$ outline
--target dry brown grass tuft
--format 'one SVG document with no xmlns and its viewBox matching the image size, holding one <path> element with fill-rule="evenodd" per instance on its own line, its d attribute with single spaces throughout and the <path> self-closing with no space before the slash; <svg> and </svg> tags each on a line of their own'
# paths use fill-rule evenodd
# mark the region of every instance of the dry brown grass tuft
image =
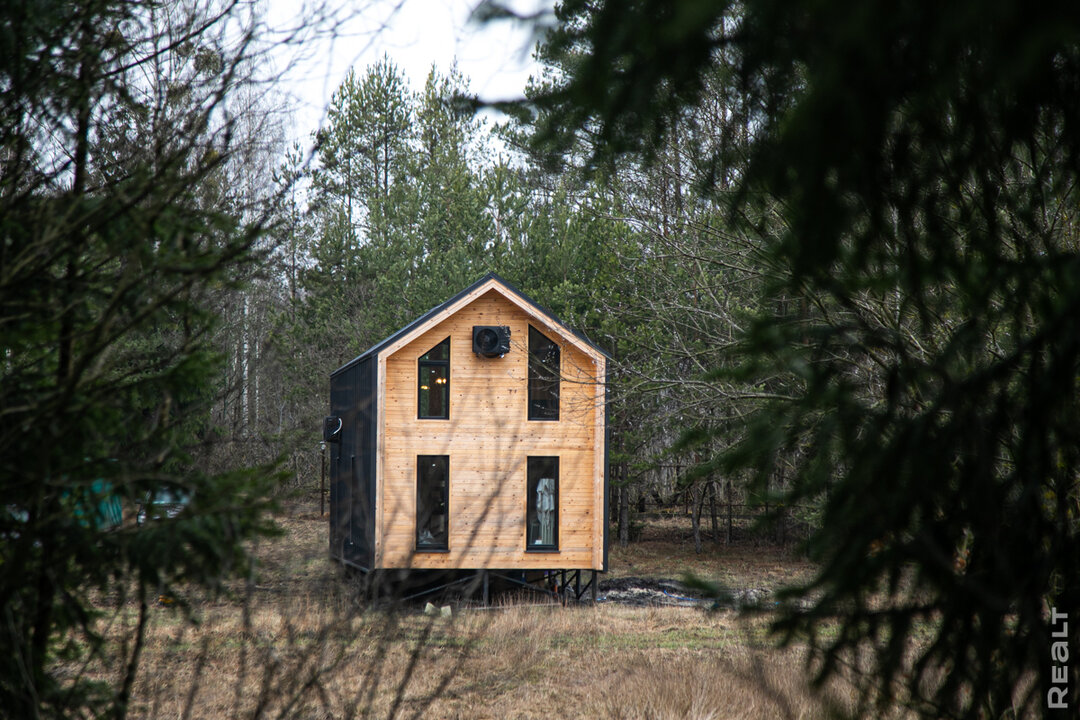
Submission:
<svg viewBox="0 0 1080 720">
<path fill-rule="evenodd" d="M 610 575 L 616 577 L 628 576 L 678 579 L 689 574 L 741 588 L 749 587 L 775 589 L 781 585 L 809 579 L 815 567 L 798 554 L 794 547 L 782 547 L 744 542 L 727 545 L 705 538 L 704 553 L 695 554 L 690 517 L 672 516 L 648 521 L 641 533 L 640 539 L 623 548 L 615 544 L 609 551 Z"/>
<path fill-rule="evenodd" d="M 672 720 L 677 719 L 710 720 L 746 720 L 762 718 L 790 718 L 797 719 L 830 717 L 828 700 L 809 691 L 804 677 L 802 660 L 793 652 L 750 652 L 742 647 L 724 653 L 694 654 L 663 652 L 633 660 L 615 681 L 600 689 L 598 716 L 619 720 Z M 844 704 L 833 697 L 832 702 L 840 707 Z"/>
<path fill-rule="evenodd" d="M 800 654 L 767 647 L 762 622 L 688 608 L 638 608 L 608 605 L 566 608 L 509 602 L 491 609 L 457 609 L 452 619 L 425 617 L 414 607 L 397 612 L 365 609 L 356 599 L 356 591 L 326 556 L 326 521 L 313 513 L 294 513 L 282 519 L 286 536 L 256 548 L 261 571 L 251 584 L 234 586 L 234 597 L 198 605 L 199 625 L 189 626 L 174 607 L 154 607 L 131 718 L 305 718 L 321 720 L 367 717 L 424 718 L 548 718 L 552 716 L 631 718 L 828 718 L 827 706 L 808 691 Z M 116 671 L 101 667 L 94 670 L 108 680 Z M 764 574 L 779 572 L 772 560 L 766 560 Z"/>
</svg>

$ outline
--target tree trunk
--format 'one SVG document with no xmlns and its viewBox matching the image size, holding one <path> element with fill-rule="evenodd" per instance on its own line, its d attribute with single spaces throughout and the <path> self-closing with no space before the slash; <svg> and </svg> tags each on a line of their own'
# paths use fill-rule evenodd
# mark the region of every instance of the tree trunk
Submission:
<svg viewBox="0 0 1080 720">
<path fill-rule="evenodd" d="M 624 484 L 618 489 L 619 497 L 618 502 L 619 506 L 618 537 L 620 547 L 626 547 L 629 543 L 630 530 L 629 525 L 629 488 Z"/>
<path fill-rule="evenodd" d="M 248 330 L 249 320 L 249 309 L 247 293 L 243 294 L 242 310 L 242 320 L 240 330 L 240 351 L 241 379 L 239 405 L 239 435 L 245 438 L 248 434 L 250 408 L 249 403 L 249 367 L 250 363 Z"/>
<path fill-rule="evenodd" d="M 733 520 L 732 493 L 732 483 L 729 478 L 726 485 L 727 505 L 727 519 L 726 544 L 730 545 L 732 542 Z"/>
<path fill-rule="evenodd" d="M 771 484 L 770 483 L 770 475 L 766 474 L 765 477 L 765 484 L 763 500 L 764 500 L 764 512 L 767 520 L 769 513 L 769 497 Z"/>
<path fill-rule="evenodd" d="M 785 541 L 786 529 L 786 525 L 788 513 L 786 507 L 783 507 L 778 510 L 777 516 L 776 539 L 779 545 L 783 545 Z M 777 485 L 782 491 L 785 486 L 783 467 L 782 464 L 777 470 L 778 480 Z"/>
<path fill-rule="evenodd" d="M 691 514 L 695 552 L 697 554 L 701 554 L 703 550 L 700 528 L 700 518 L 702 507 L 704 503 L 704 493 L 699 486 L 687 490 L 687 496 L 689 497 L 691 505 Z"/>
<path fill-rule="evenodd" d="M 718 518 L 717 516 L 716 497 L 717 494 L 715 481 L 710 481 L 708 485 L 708 494 L 710 511 L 711 529 L 712 539 L 715 544 L 719 542 Z"/>
</svg>

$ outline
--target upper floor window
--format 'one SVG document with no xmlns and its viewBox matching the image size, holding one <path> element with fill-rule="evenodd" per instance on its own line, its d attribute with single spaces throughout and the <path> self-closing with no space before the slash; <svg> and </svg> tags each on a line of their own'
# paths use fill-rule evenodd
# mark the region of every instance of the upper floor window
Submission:
<svg viewBox="0 0 1080 720">
<path fill-rule="evenodd" d="M 560 346 L 548 338 L 530 325 L 529 330 L 528 395 L 528 420 L 559 420 L 560 364 Z"/>
<path fill-rule="evenodd" d="M 450 339 L 449 337 L 420 357 L 418 363 L 418 417 L 422 418 L 449 419 Z"/>
</svg>

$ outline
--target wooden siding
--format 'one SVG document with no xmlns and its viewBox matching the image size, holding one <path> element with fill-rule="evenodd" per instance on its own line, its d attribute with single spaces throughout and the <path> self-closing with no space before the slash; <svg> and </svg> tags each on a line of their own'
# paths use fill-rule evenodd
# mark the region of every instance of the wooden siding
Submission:
<svg viewBox="0 0 1080 720">
<path fill-rule="evenodd" d="M 520 568 L 601 569 L 603 560 L 604 427 L 603 392 L 604 356 L 582 352 L 580 341 L 574 341 L 495 290 L 488 290 L 379 359 L 379 413 L 381 419 L 376 566 L 386 568 Z M 417 455 L 444 455 L 450 455 L 449 553 L 415 553 L 415 496 Z M 525 553 L 526 460 L 528 456 L 559 456 L 559 552 Z M 531 421 L 527 419 L 527 345 L 529 323 L 561 345 L 560 421 Z M 449 419 L 417 419 L 417 359 L 449 336 L 451 340 Z M 511 329 L 511 351 L 503 358 L 478 358 L 471 351 L 473 325 L 508 325 Z"/>
</svg>

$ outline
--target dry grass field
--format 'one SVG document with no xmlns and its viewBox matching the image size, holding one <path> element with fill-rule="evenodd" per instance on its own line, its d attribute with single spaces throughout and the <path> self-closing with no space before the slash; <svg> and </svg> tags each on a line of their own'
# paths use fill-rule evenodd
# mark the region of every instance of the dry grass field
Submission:
<svg viewBox="0 0 1080 720">
<path fill-rule="evenodd" d="M 835 689 L 827 698 L 810 693 L 798 650 L 775 650 L 768 644 L 762 620 L 747 620 L 730 611 L 710 612 L 697 608 L 624 606 L 605 603 L 565 608 L 523 598 L 490 608 L 456 607 L 451 618 L 425 616 L 416 605 L 401 609 L 369 609 L 356 600 L 355 588 L 327 558 L 327 525 L 308 502 L 281 517 L 284 536 L 258 546 L 259 574 L 224 597 L 192 604 L 198 626 L 186 624 L 176 606 L 158 605 L 153 609 L 131 716 L 153 718 L 552 718 L 826 718 L 846 706 L 848 699 Z M 687 571 L 733 584 L 771 587 L 812 568 L 774 548 L 707 546 L 707 556 L 695 557 L 689 536 L 672 520 L 647 530 L 640 543 L 611 551 L 612 575 L 674 578 Z M 136 608 L 122 612 L 117 629 L 135 624 Z M 97 668 L 105 680 L 119 668 Z"/>
<path fill-rule="evenodd" d="M 659 578 L 680 578 L 690 574 L 738 588 L 758 587 L 772 590 L 786 583 L 808 578 L 814 567 L 789 547 L 741 542 L 729 546 L 712 542 L 704 530 L 704 553 L 695 555 L 689 517 L 671 516 L 645 521 L 638 540 L 623 548 L 611 547 L 609 577 L 631 576 Z"/>
</svg>

